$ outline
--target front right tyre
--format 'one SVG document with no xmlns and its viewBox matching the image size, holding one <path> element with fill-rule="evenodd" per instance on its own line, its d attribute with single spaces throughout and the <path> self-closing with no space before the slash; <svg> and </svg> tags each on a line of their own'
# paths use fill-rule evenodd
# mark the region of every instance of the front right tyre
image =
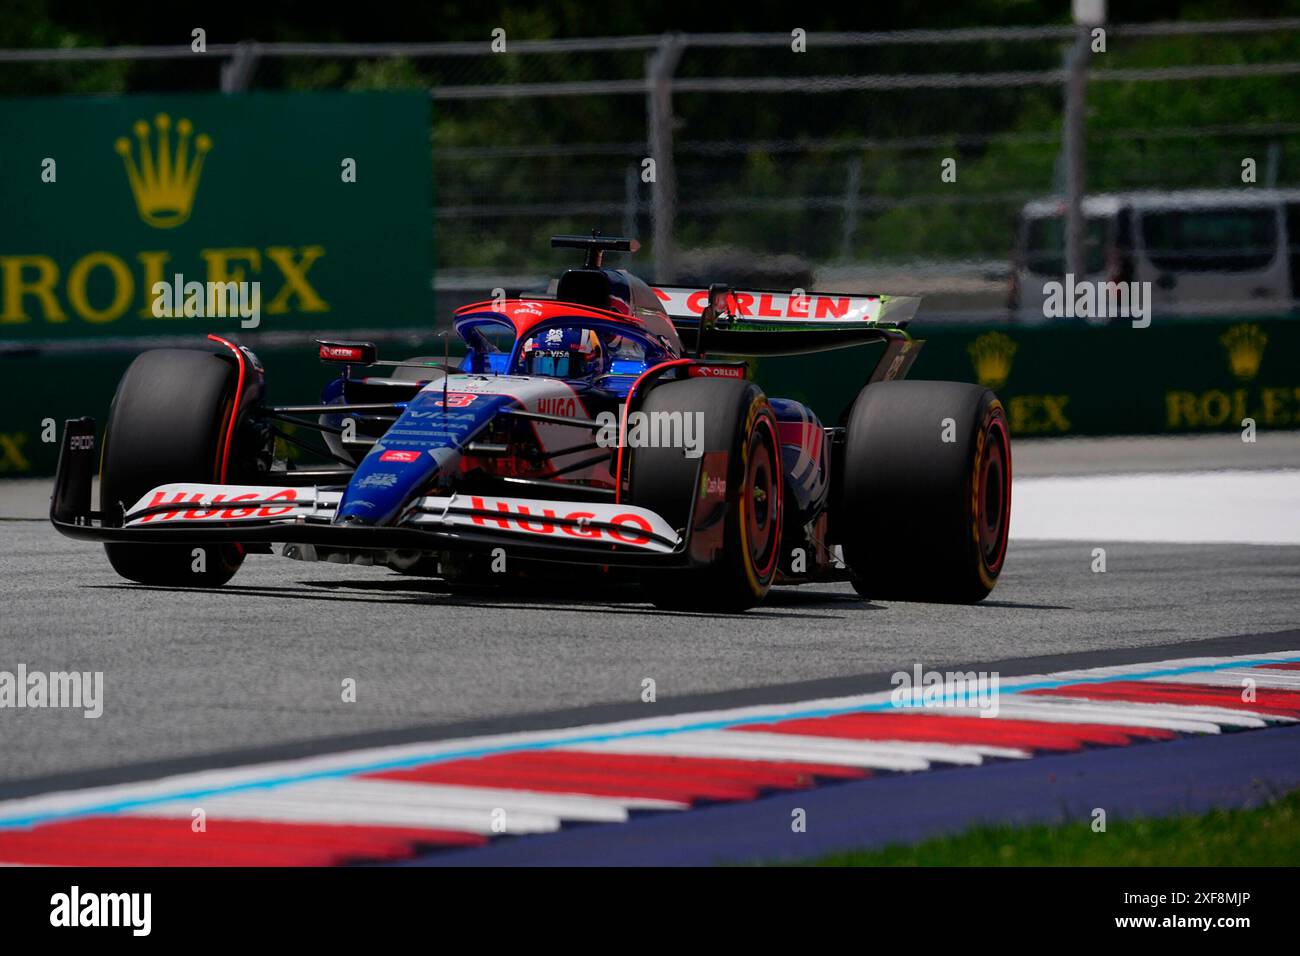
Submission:
<svg viewBox="0 0 1300 956">
<path fill-rule="evenodd" d="M 776 577 L 780 547 L 783 501 L 780 447 L 776 417 L 763 391 L 749 381 L 698 378 L 664 383 L 653 388 L 641 403 L 640 412 L 673 416 L 700 415 L 703 425 L 702 452 L 726 452 L 728 461 L 723 522 L 723 546 L 706 566 L 653 574 L 647 582 L 650 600 L 663 609 L 739 612 L 761 603 Z M 645 447 L 632 449 L 629 502 L 658 513 L 675 528 L 685 529 L 690 519 L 692 500 L 699 496 L 699 458 L 686 458 L 683 448 Z"/>
</svg>

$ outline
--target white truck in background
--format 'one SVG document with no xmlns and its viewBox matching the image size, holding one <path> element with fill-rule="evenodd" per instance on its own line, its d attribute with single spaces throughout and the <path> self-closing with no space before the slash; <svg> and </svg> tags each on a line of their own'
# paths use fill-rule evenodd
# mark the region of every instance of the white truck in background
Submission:
<svg viewBox="0 0 1300 956">
<path fill-rule="evenodd" d="M 1281 315 L 1300 311 L 1300 190 L 1242 189 L 1206 191 L 1141 192 L 1091 195 L 1084 200 L 1086 276 L 1074 276 L 1074 282 L 1149 282 L 1154 316 L 1187 317 L 1222 314 Z M 1065 202 L 1055 199 L 1027 203 L 1017 219 L 1008 304 L 1014 319 L 1028 323 L 1046 321 L 1047 284 L 1062 282 L 1065 271 Z"/>
</svg>

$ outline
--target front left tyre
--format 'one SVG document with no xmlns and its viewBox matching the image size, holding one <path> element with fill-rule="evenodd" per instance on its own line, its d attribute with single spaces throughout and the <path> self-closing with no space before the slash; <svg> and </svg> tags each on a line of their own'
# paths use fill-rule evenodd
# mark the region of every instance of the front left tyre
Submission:
<svg viewBox="0 0 1300 956">
<path fill-rule="evenodd" d="M 225 357 L 205 350 L 159 349 L 146 352 L 135 359 L 122 378 L 111 407 L 105 433 L 100 476 L 100 506 L 110 524 L 154 487 L 171 482 L 213 483 L 224 479 L 227 428 L 237 427 L 237 367 Z M 147 544 L 106 543 L 105 548 L 110 563 L 118 575 L 141 584 L 171 586 L 210 587 L 224 585 L 241 566 L 245 554 L 239 545 Z"/>
</svg>

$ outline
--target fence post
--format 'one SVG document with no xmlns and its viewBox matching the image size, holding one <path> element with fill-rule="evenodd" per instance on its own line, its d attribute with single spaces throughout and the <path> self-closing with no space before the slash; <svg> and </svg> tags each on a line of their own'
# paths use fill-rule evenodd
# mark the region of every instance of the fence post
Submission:
<svg viewBox="0 0 1300 956">
<path fill-rule="evenodd" d="M 858 220 L 858 205 L 860 190 L 862 163 L 862 155 L 855 155 L 848 162 L 843 209 L 842 232 L 840 254 L 840 261 L 847 263 L 852 259 L 852 247 Z"/>
<path fill-rule="evenodd" d="M 1086 274 L 1086 226 L 1082 206 L 1085 191 L 1086 135 L 1086 95 L 1091 29 L 1105 22 L 1106 0 L 1072 0 L 1073 19 L 1076 25 L 1076 38 L 1068 59 L 1063 137 L 1066 182 L 1065 271 L 1081 282 Z"/>
<path fill-rule="evenodd" d="M 1085 96 L 1087 79 L 1088 31 L 1086 27 L 1080 26 L 1070 55 L 1066 88 L 1065 119 L 1063 134 L 1065 162 L 1066 200 L 1065 246 L 1065 271 L 1081 282 L 1086 273 L 1085 249 L 1086 229 L 1082 205 L 1085 188 Z"/>
<path fill-rule="evenodd" d="M 636 237 L 640 202 L 639 179 L 640 164 L 634 162 L 629 164 L 625 172 L 623 225 L 621 235 L 629 237 Z"/>
<path fill-rule="evenodd" d="M 655 172 L 652 189 L 653 242 L 655 278 L 658 283 L 666 284 L 675 281 L 675 260 L 674 237 L 677 199 L 673 149 L 672 78 L 684 47 L 681 40 L 676 34 L 665 34 L 657 50 L 647 58 L 647 95 L 648 139 Z"/>
<path fill-rule="evenodd" d="M 220 74 L 220 88 L 223 93 L 244 92 L 251 86 L 252 77 L 256 67 L 258 58 L 258 48 L 255 41 L 242 41 L 237 44 L 232 57 L 221 65 Z"/>
</svg>

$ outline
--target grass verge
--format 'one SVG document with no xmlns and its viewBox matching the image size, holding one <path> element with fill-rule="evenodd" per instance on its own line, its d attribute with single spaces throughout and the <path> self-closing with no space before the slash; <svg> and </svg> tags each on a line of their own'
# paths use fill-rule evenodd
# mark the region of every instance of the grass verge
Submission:
<svg viewBox="0 0 1300 956">
<path fill-rule="evenodd" d="M 1018 827 L 1004 826 L 978 827 L 957 835 L 910 845 L 888 846 L 880 849 L 837 853 L 810 863 L 817 866 L 1102 866 L 1131 867 L 1174 866 L 1295 866 L 1300 860 L 1300 790 L 1260 807 L 1154 819 L 1110 820 L 1104 832 L 1093 832 L 1091 819 L 1063 825 Z"/>
</svg>

